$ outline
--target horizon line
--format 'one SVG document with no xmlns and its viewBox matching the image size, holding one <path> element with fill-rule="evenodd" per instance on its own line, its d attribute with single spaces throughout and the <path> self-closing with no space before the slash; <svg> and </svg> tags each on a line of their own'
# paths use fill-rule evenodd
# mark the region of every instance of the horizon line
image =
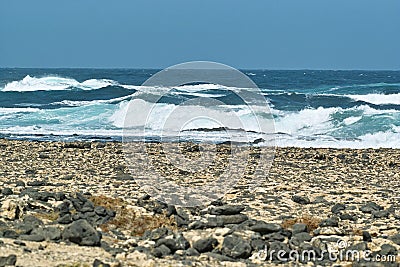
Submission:
<svg viewBox="0 0 400 267">
<path fill-rule="evenodd" d="M 399 69 L 358 69 L 359 68 L 351 69 L 341 69 L 319 68 L 264 68 L 234 68 L 240 70 L 275 71 L 400 71 L 400 67 Z M 0 69 L 83 69 L 106 70 L 163 70 L 169 67 L 162 68 L 148 67 L 6 67 L 0 66 Z"/>
</svg>

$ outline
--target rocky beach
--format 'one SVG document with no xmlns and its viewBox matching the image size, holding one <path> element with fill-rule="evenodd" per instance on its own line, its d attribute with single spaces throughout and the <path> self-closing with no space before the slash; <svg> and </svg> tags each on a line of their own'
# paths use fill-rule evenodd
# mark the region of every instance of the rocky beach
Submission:
<svg viewBox="0 0 400 267">
<path fill-rule="evenodd" d="M 125 161 L 122 144 L 118 142 L 51 142 L 23 141 L 0 139 L 0 266 L 16 265 L 21 266 L 259 266 L 283 265 L 364 266 L 399 266 L 400 234 L 399 190 L 400 180 L 400 149 L 357 149 L 277 148 L 272 166 L 268 174 L 255 173 L 258 186 L 254 191 L 247 190 L 245 178 L 252 175 L 252 164 L 257 164 L 257 153 L 253 153 L 244 177 L 221 198 L 206 206 L 182 208 L 162 203 L 142 190 L 136 182 Z M 188 176 L 185 172 L 176 173 L 165 164 L 159 144 L 149 144 L 153 165 L 179 181 Z M 197 158 L 199 152 L 194 144 L 185 144 L 185 156 Z M 183 181 L 184 186 L 204 182 L 204 177 L 192 177 Z M 223 168 L 224 157 L 222 153 L 214 168 Z M 314 254 L 314 258 L 292 258 L 303 253 Z M 354 252 L 369 253 L 369 257 L 360 256 Z M 336 252 L 337 257 L 333 259 L 329 255 Z M 220 146 L 222 152 L 226 147 Z"/>
</svg>

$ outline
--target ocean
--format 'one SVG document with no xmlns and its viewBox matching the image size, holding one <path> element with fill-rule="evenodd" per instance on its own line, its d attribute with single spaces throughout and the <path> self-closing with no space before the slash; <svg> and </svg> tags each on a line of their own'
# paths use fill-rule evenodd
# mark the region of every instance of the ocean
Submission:
<svg viewBox="0 0 400 267">
<path fill-rule="evenodd" d="M 247 115 L 242 103 L 234 97 L 235 92 L 247 89 L 228 87 L 216 84 L 195 84 L 179 86 L 172 88 L 151 88 L 140 85 L 160 70 L 136 69 L 0 69 L 0 137 L 12 139 L 73 141 L 78 140 L 121 141 L 124 125 L 124 113 L 130 100 L 139 105 L 155 107 L 156 111 L 164 114 L 186 100 L 201 97 L 216 99 L 231 107 L 241 120 L 246 120 Z M 349 148 L 400 148 L 400 71 L 337 71 L 303 70 L 241 70 L 258 86 L 269 105 L 275 126 L 275 141 L 277 146 Z M 221 129 L 215 129 L 206 122 L 197 124 L 199 132 L 192 132 L 191 138 L 195 140 L 201 135 L 206 136 L 216 142 L 224 141 L 218 133 Z M 152 121 L 146 126 L 148 135 L 156 137 L 160 127 L 158 121 Z M 151 95 L 164 94 L 169 94 L 158 103 L 150 103 Z M 171 141 L 182 140 L 177 137 L 171 136 Z M 247 129 L 239 129 L 251 132 L 251 126 Z"/>
</svg>

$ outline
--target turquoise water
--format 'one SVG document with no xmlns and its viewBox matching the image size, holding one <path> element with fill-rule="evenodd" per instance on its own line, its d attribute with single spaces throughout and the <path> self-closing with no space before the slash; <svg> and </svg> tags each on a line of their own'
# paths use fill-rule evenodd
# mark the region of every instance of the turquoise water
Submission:
<svg viewBox="0 0 400 267">
<path fill-rule="evenodd" d="M 200 97 L 207 97 L 221 101 L 232 108 L 242 120 L 246 120 L 248 115 L 242 103 L 235 93 L 246 88 L 232 88 L 219 85 L 201 84 L 171 88 L 148 88 L 140 85 L 159 70 L 109 70 L 87 69 L 0 69 L 0 135 L 7 138 L 53 140 L 121 140 L 124 124 L 124 112 L 130 100 L 139 105 L 155 107 L 156 112 L 165 113 L 189 99 Z M 377 147 L 387 147 L 400 148 L 400 71 L 313 71 L 309 70 L 289 71 L 243 70 L 260 88 L 271 109 L 271 113 L 259 112 L 260 117 L 275 117 L 276 145 L 283 146 L 316 147 L 349 147 L 354 148 Z M 146 127 L 148 133 L 155 137 L 160 127 L 160 122 L 152 121 Z M 200 133 L 216 141 L 223 141 L 217 130 Z M 157 94 L 166 96 L 156 103 L 150 102 Z M 214 128 L 206 122 L 198 128 Z M 247 130 L 253 130 L 251 126 Z"/>
</svg>

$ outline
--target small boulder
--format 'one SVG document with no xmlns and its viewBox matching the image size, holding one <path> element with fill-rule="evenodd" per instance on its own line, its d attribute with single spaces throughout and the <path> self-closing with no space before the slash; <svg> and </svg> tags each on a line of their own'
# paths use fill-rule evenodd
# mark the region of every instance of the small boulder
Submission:
<svg viewBox="0 0 400 267">
<path fill-rule="evenodd" d="M 201 253 L 208 252 L 212 251 L 218 244 L 218 243 L 217 239 L 210 237 L 208 238 L 206 238 L 200 239 L 195 242 L 194 241 L 193 248 L 194 248 L 199 252 Z"/>
<path fill-rule="evenodd" d="M 244 258 L 242 259 L 248 258 L 251 254 L 252 248 L 250 244 L 242 238 L 235 235 L 225 236 L 222 246 L 222 253 L 227 256 L 234 258 Z"/>
<path fill-rule="evenodd" d="M 97 231 L 85 220 L 81 219 L 72 223 L 65 228 L 62 234 L 63 239 L 64 239 L 82 246 L 99 246 L 100 244 L 101 238 L 101 234 Z"/>
</svg>

